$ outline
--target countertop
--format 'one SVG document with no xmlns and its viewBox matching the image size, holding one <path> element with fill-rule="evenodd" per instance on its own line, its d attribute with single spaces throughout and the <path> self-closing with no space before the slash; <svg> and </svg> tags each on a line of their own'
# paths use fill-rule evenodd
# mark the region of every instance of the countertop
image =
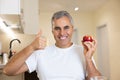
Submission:
<svg viewBox="0 0 120 80">
<path fill-rule="evenodd" d="M 0 73 L 2 73 L 2 70 L 5 65 L 4 64 L 0 64 Z"/>
<path fill-rule="evenodd" d="M 0 69 L 4 69 L 2 68 L 6 65 L 3 64 L 0 64 Z"/>
</svg>

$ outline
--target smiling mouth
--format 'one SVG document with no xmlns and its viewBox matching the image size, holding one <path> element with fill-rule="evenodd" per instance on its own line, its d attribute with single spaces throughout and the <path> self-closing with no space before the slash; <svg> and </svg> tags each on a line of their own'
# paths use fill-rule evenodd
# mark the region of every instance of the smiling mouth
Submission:
<svg viewBox="0 0 120 80">
<path fill-rule="evenodd" d="M 60 36 L 59 38 L 60 40 L 64 40 L 67 39 L 67 36 Z"/>
</svg>

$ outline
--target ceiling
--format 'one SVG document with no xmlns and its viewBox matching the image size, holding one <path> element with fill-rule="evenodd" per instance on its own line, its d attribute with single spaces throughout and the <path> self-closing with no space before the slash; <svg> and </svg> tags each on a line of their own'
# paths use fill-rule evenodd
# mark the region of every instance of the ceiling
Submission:
<svg viewBox="0 0 120 80">
<path fill-rule="evenodd" d="M 97 9 L 106 3 L 108 0 L 39 0 L 39 5 L 41 6 L 39 6 L 41 14 L 43 12 L 48 12 L 46 13 L 50 12 L 54 12 L 60 10 L 65 10 L 70 12 L 74 12 L 74 8 L 77 7 L 79 7 L 79 10 L 77 10 L 82 12 L 85 11 L 92 11 Z M 20 20 L 19 15 L 11 15 L 7 14 L 9 15 L 4 14 L 0 15 L 0 17 L 1 17 L 9 24 L 19 24 Z"/>
<path fill-rule="evenodd" d="M 86 11 L 91 11 L 92 9 L 92 11 L 97 9 L 106 3 L 108 0 L 40 0 L 40 12 L 52 12 L 60 10 L 66 10 L 70 12 L 73 12 L 75 7 L 79 7 L 79 10 L 77 11 L 83 11 L 81 12 Z"/>
<path fill-rule="evenodd" d="M 46 13 L 50 12 L 54 12 L 60 10 L 65 10 L 70 12 L 74 12 L 74 8 L 77 7 L 79 7 L 79 10 L 77 10 L 82 12 L 85 11 L 93 11 L 97 9 L 106 3 L 108 0 L 39 0 L 39 5 L 41 6 L 39 6 L 41 14 L 43 12 L 48 12 Z M 7 14 L 9 15 L 3 14 L 1 15 L 0 16 L 1 17 L 6 21 L 8 22 L 6 23 L 13 24 L 17 24 L 15 23 L 19 24 L 20 19 L 19 21 L 19 15 L 11 15 Z"/>
<path fill-rule="evenodd" d="M 41 6 L 39 6 L 41 14 L 42 13 L 47 12 L 47 13 L 51 12 L 49 13 L 53 12 L 52 13 L 57 11 L 60 10 L 65 10 L 69 12 L 75 12 L 74 9 L 75 7 L 79 7 L 79 8 L 78 12 L 91 11 L 93 11 L 99 8 L 107 2 L 109 1 L 107 0 L 39 0 L 39 5 Z M 20 19 L 19 15 L 0 15 L 0 17 L 2 17 L 6 22 L 7 23 L 10 25 L 13 24 L 18 24 L 16 25 L 20 24 L 19 21 L 20 23 Z"/>
</svg>

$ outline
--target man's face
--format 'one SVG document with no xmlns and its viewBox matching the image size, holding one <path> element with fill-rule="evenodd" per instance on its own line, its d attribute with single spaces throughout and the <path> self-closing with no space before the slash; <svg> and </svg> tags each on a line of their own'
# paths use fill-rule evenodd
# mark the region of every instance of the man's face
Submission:
<svg viewBox="0 0 120 80">
<path fill-rule="evenodd" d="M 55 19 L 53 22 L 52 32 L 56 41 L 56 46 L 63 48 L 69 47 L 72 43 L 71 40 L 72 35 L 73 31 L 73 27 L 70 22 L 70 20 L 66 17 L 62 17 L 58 19 Z"/>
</svg>

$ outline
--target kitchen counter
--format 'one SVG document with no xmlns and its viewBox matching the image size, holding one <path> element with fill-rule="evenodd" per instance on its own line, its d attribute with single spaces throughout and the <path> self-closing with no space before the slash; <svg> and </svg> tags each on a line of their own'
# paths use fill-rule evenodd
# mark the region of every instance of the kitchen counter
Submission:
<svg viewBox="0 0 120 80">
<path fill-rule="evenodd" d="M 4 69 L 2 68 L 6 65 L 3 64 L 0 64 L 0 69 Z"/>
<path fill-rule="evenodd" d="M 0 64 L 0 73 L 2 73 L 2 70 L 5 65 L 4 64 Z"/>
</svg>

